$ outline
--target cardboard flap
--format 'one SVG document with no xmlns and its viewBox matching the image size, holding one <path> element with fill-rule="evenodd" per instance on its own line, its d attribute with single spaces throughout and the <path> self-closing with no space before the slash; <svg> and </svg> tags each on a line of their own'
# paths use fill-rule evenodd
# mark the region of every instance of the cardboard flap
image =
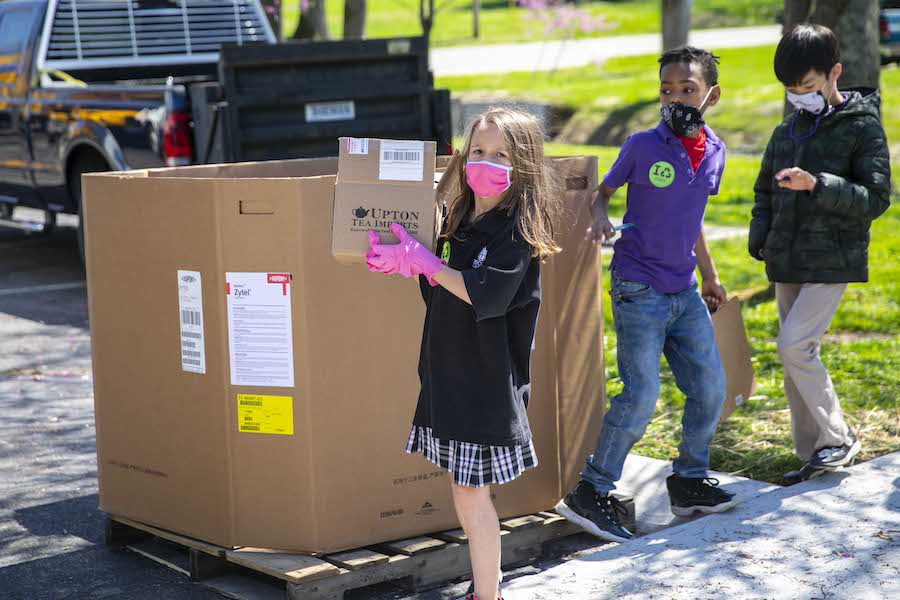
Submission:
<svg viewBox="0 0 900 600">
<path fill-rule="evenodd" d="M 423 187 L 432 187 L 434 182 L 435 168 L 436 143 L 432 141 L 400 140 L 383 140 L 368 138 L 353 138 L 341 137 L 337 183 L 388 183 L 392 185 L 407 185 Z"/>
<path fill-rule="evenodd" d="M 711 314 L 715 338 L 726 377 L 726 394 L 721 419 L 726 419 L 745 401 L 755 393 L 756 385 L 751 358 L 751 353 L 741 313 L 741 304 L 739 299 L 734 297 Z"/>
</svg>

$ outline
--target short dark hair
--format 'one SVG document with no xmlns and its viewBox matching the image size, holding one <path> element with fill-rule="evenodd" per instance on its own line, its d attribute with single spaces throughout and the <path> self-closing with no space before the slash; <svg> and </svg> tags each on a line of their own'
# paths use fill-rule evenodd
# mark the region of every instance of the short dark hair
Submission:
<svg viewBox="0 0 900 600">
<path fill-rule="evenodd" d="M 839 43 L 836 36 L 829 28 L 819 25 L 801 24 L 783 36 L 775 52 L 774 63 L 775 75 L 784 86 L 798 85 L 811 70 L 828 75 L 840 59 Z"/>
<path fill-rule="evenodd" d="M 704 79 L 709 86 L 717 85 L 718 81 L 718 71 L 717 66 L 719 61 L 719 57 L 706 50 L 690 46 L 686 46 L 667 51 L 662 54 L 658 60 L 660 67 L 660 74 L 664 67 L 670 64 L 690 64 L 694 63 L 699 64 L 702 70 Z"/>
</svg>

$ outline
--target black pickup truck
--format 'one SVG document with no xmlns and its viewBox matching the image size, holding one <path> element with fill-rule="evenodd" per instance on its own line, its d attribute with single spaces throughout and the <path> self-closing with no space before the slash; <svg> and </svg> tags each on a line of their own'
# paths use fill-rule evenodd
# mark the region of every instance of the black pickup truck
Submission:
<svg viewBox="0 0 900 600">
<path fill-rule="evenodd" d="M 278 44 L 258 0 L 0 0 L 0 221 L 9 220 L 16 205 L 45 211 L 47 228 L 55 225 L 57 213 L 79 213 L 81 173 L 217 162 L 337 155 L 338 136 L 437 139 L 443 153 L 450 153 L 449 92 L 435 89 L 427 63 L 427 43 L 421 38 L 340 42 Z"/>
</svg>

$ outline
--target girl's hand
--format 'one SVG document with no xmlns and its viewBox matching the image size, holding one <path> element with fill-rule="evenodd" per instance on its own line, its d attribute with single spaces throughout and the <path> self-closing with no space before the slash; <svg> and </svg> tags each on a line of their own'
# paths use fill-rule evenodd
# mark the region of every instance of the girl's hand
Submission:
<svg viewBox="0 0 900 600">
<path fill-rule="evenodd" d="M 401 245 L 381 245 L 379 235 L 374 231 L 368 232 L 370 251 L 365 255 L 368 271 L 386 274 L 393 274 L 399 272 L 399 252 L 401 249 Z"/>
<path fill-rule="evenodd" d="M 441 269 L 445 263 L 411 237 L 403 227 L 396 223 L 391 226 L 392 231 L 401 243 L 394 245 L 381 245 L 377 233 L 370 231 L 369 235 L 370 251 L 366 256 L 367 265 L 370 271 L 390 274 L 398 273 L 406 277 L 424 275 L 432 286 L 438 285 L 433 278 Z"/>
</svg>

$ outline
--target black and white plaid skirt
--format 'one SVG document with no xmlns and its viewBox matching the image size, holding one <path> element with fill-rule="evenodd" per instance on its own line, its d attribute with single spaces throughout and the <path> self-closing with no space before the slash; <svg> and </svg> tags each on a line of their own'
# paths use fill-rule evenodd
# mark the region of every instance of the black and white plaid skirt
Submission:
<svg viewBox="0 0 900 600">
<path fill-rule="evenodd" d="M 425 459 L 452 474 L 454 483 L 461 486 L 477 488 L 493 484 L 503 484 L 511 482 L 527 470 L 537 467 L 538 461 L 532 440 L 527 445 L 506 447 L 439 439 L 433 436 L 431 428 L 414 426 L 411 430 L 406 449 L 407 453 L 421 452 Z"/>
</svg>

